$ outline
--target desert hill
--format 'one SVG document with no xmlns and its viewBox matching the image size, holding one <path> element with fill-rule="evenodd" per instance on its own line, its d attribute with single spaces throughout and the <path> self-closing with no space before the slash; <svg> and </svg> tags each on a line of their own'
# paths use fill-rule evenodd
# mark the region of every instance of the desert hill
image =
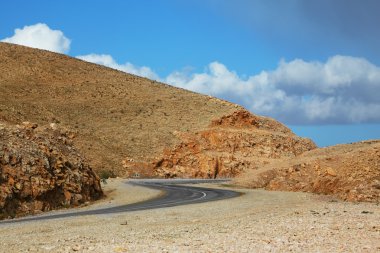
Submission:
<svg viewBox="0 0 380 253">
<path fill-rule="evenodd" d="M 72 130 L 76 135 L 74 144 L 97 172 L 110 170 L 121 176 L 131 176 L 135 175 L 167 177 L 180 176 L 201 177 L 234 176 L 242 171 L 281 157 L 293 157 L 316 147 L 312 141 L 298 137 L 283 125 L 271 119 L 250 114 L 240 106 L 221 100 L 181 89 L 66 56 L 42 50 L 4 43 L 0 43 L 0 120 L 14 124 L 27 121 L 43 125 L 54 123 Z"/>
<path fill-rule="evenodd" d="M 235 180 L 235 184 L 252 188 L 263 188 L 271 190 L 294 191 L 301 191 L 333 195 L 343 200 L 352 201 L 380 202 L 380 140 L 372 140 L 349 144 L 345 144 L 311 150 L 291 159 L 280 159 L 272 162 L 256 170 L 247 171 L 238 176 Z"/>
<path fill-rule="evenodd" d="M 121 167 L 121 161 L 123 157 L 130 157 L 136 160 L 144 160 L 153 157 L 165 147 L 174 145 L 177 140 L 172 131 L 193 131 L 202 129 L 207 126 L 212 119 L 234 111 L 238 106 L 224 101 L 183 90 L 142 78 L 59 54 L 41 50 L 15 45 L 0 43 L 0 119 L 16 124 L 24 121 L 28 121 L 43 125 L 53 123 L 69 127 L 79 133 L 76 143 L 83 154 L 90 160 L 93 167 L 99 170 L 116 170 Z"/>
</svg>

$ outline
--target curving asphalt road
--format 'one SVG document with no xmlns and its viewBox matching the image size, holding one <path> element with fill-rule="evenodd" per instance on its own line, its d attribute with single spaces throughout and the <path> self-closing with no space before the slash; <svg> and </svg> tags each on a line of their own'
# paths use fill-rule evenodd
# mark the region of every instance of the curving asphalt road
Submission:
<svg viewBox="0 0 380 253">
<path fill-rule="evenodd" d="M 0 224 L 42 220 L 62 218 L 84 215 L 94 215 L 118 213 L 144 210 L 168 207 L 213 201 L 236 197 L 241 194 L 237 192 L 228 190 L 199 187 L 188 186 L 188 184 L 211 183 L 221 183 L 229 181 L 227 180 L 206 180 L 184 179 L 157 180 L 151 179 L 153 180 L 132 180 L 126 183 L 142 186 L 159 190 L 161 190 L 165 193 L 159 197 L 147 201 L 113 207 L 82 211 L 69 211 L 56 214 L 48 213 L 36 216 L 31 216 L 17 219 L 1 221 Z"/>
</svg>

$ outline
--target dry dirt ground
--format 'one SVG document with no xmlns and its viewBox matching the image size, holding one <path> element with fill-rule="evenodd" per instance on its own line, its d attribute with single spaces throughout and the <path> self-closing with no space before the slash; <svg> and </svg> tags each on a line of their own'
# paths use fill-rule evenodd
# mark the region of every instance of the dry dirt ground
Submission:
<svg viewBox="0 0 380 253">
<path fill-rule="evenodd" d="M 365 203 L 356 204 L 338 201 L 326 197 L 304 193 L 274 192 L 233 188 L 245 194 L 237 198 L 207 203 L 111 215 L 87 216 L 46 221 L 0 225 L 0 252 L 6 252 L 380 252 L 380 205 Z M 125 185 L 122 180 L 112 180 L 104 189 L 109 192 L 109 199 L 95 204 L 99 206 L 107 204 L 114 205 L 125 202 L 134 202 L 159 195 L 160 192 L 136 186 Z"/>
</svg>

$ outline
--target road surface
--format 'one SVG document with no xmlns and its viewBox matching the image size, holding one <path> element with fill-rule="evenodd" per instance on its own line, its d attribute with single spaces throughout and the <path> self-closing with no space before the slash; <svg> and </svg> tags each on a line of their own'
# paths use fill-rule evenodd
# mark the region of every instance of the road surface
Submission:
<svg viewBox="0 0 380 253">
<path fill-rule="evenodd" d="M 237 192 L 228 190 L 189 186 L 189 184 L 210 183 L 222 183 L 229 180 L 206 180 L 184 179 L 174 179 L 168 180 L 156 179 L 150 180 L 131 180 L 126 183 L 164 191 L 160 197 L 145 201 L 131 204 L 83 211 L 78 210 L 59 213 L 47 213 L 36 216 L 32 216 L 10 220 L 1 221 L 0 224 L 22 222 L 29 221 L 44 220 L 62 218 L 84 215 L 95 215 L 119 213 L 168 207 L 213 201 L 236 197 L 241 194 Z"/>
</svg>

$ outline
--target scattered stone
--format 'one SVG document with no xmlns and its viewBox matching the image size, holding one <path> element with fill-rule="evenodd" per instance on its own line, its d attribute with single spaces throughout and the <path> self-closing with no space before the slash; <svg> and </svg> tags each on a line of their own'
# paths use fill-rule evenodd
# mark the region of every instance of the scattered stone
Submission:
<svg viewBox="0 0 380 253">
<path fill-rule="evenodd" d="M 330 167 L 329 166 L 326 170 L 327 175 L 331 176 L 336 177 L 337 175 L 336 171 Z"/>
<path fill-rule="evenodd" d="M 316 211 L 312 210 L 309 211 L 314 215 L 319 215 L 320 213 Z"/>
<path fill-rule="evenodd" d="M 72 247 L 72 250 L 76 252 L 76 251 L 80 251 L 81 249 L 82 248 L 78 245 L 76 245 Z"/>
</svg>

